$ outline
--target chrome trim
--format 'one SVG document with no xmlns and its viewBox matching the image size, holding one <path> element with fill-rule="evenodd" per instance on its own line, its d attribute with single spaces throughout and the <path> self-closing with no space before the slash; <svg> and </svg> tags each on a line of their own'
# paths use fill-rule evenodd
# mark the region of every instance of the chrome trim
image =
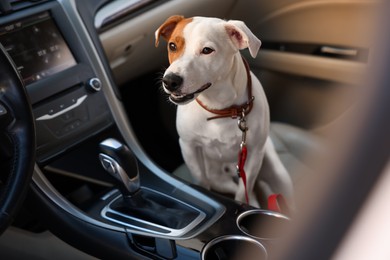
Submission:
<svg viewBox="0 0 390 260">
<path fill-rule="evenodd" d="M 122 147 L 122 143 L 121 143 L 115 139 L 113 138 L 108 138 L 101 142 L 101 145 L 107 146 L 112 148 L 115 149 L 120 149 L 118 148 Z"/>
<path fill-rule="evenodd" d="M 33 183 L 49 198 L 58 206 L 63 209 L 70 214 L 79 219 L 94 225 L 96 225 L 113 230 L 125 232 L 124 228 L 112 225 L 107 224 L 90 217 L 72 204 L 55 189 L 50 182 L 44 175 L 40 169 L 38 165 L 35 165 L 33 174 L 32 179 Z"/>
<path fill-rule="evenodd" d="M 338 47 L 330 46 L 322 46 L 320 50 L 321 53 L 328 54 L 340 55 L 349 56 L 356 56 L 358 55 L 358 51 L 357 49 L 349 48 Z"/>
<path fill-rule="evenodd" d="M 0 116 L 7 114 L 7 109 L 5 108 L 6 107 L 1 104 L 0 105 Z"/>
<path fill-rule="evenodd" d="M 240 221 L 241 221 L 247 216 L 255 214 L 261 214 L 275 217 L 276 218 L 283 219 L 289 221 L 290 221 L 290 218 L 280 213 L 268 210 L 258 209 L 252 209 L 254 210 L 249 210 L 242 213 L 237 217 L 236 224 L 240 231 L 249 236 L 256 239 L 269 240 L 279 239 L 276 237 L 261 237 L 255 236 L 242 229 L 240 225 Z"/>
<path fill-rule="evenodd" d="M 108 199 L 109 198 L 114 195 L 114 194 L 120 192 L 116 189 L 115 189 L 111 191 L 101 197 L 100 199 L 104 201 Z"/>
<path fill-rule="evenodd" d="M 118 196 L 110 202 L 107 206 L 102 209 L 101 214 L 103 218 L 118 224 L 124 225 L 124 226 L 135 229 L 135 230 L 145 232 L 155 236 L 174 237 L 180 237 L 184 235 L 193 229 L 205 219 L 206 214 L 198 209 L 184 202 L 172 197 L 157 191 L 144 187 L 141 189 L 148 190 L 157 194 L 178 202 L 194 210 L 199 213 L 197 217 L 185 227 L 181 229 L 176 229 L 167 227 L 154 223 L 147 221 L 128 215 L 122 213 L 112 209 L 111 206 L 115 201 L 119 199 L 122 195 Z M 108 216 L 109 213 L 117 215 L 126 219 L 131 220 L 137 222 L 141 224 L 145 224 L 156 228 L 156 230 L 153 230 L 139 226 L 133 225 Z M 156 231 L 158 229 L 166 232 L 160 232 Z M 132 230 L 131 232 L 136 233 Z"/>
<path fill-rule="evenodd" d="M 84 102 L 87 97 L 87 95 L 85 95 L 77 99 L 76 103 L 54 114 L 48 114 L 41 116 L 35 119 L 38 121 L 49 120 L 50 120 L 55 118 L 69 111 L 70 111 L 79 106 Z"/>
<path fill-rule="evenodd" d="M 257 246 L 264 252 L 264 256 L 266 260 L 268 258 L 268 254 L 267 250 L 263 244 L 256 240 L 252 238 L 244 236 L 236 235 L 226 235 L 224 236 L 223 236 L 215 238 L 207 243 L 204 247 L 201 252 L 201 259 L 203 260 L 207 260 L 205 257 L 208 250 L 210 250 L 211 247 L 223 241 L 230 240 L 239 240 L 249 242 L 256 245 Z"/>
<path fill-rule="evenodd" d="M 101 89 L 101 83 L 100 79 L 99 79 L 95 77 L 88 80 L 88 85 L 86 86 L 89 86 L 91 90 L 96 91 L 94 92 L 99 92 Z M 96 82 L 97 84 L 97 85 L 95 84 Z"/>
<path fill-rule="evenodd" d="M 95 24 L 94 24 L 96 29 L 100 29 L 109 23 L 116 19 L 126 15 L 130 13 L 138 8 L 157 1 L 155 0 L 116 0 L 118 1 L 113 1 L 109 4 L 98 11 L 95 17 Z"/>
<path fill-rule="evenodd" d="M 113 158 L 103 153 L 99 153 L 99 158 L 102 165 L 109 174 L 113 177 L 120 181 L 130 194 L 135 193 L 140 187 L 140 182 L 139 175 L 138 173 L 135 177 L 131 178 L 130 177 L 117 161 Z M 105 162 L 109 163 L 112 168 L 113 169 L 106 169 L 104 165 L 104 161 Z"/>
</svg>

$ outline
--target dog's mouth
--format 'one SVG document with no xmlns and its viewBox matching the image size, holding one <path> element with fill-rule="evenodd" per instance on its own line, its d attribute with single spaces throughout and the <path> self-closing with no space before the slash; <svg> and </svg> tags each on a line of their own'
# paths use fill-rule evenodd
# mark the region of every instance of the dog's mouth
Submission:
<svg viewBox="0 0 390 260">
<path fill-rule="evenodd" d="M 178 95 L 174 93 L 171 93 L 169 97 L 170 101 L 176 104 L 185 104 L 195 99 L 195 96 L 200 93 L 207 89 L 213 84 L 210 83 L 204 84 L 201 88 L 194 92 L 189 94 L 184 94 Z"/>
</svg>

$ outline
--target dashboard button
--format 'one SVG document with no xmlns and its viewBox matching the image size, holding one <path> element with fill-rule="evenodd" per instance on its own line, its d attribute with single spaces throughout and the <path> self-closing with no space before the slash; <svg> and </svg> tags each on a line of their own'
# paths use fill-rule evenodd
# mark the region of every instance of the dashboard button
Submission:
<svg viewBox="0 0 390 260">
<path fill-rule="evenodd" d="M 101 90 L 101 82 L 98 78 L 94 77 L 96 78 L 91 78 L 88 82 L 87 87 L 91 90 L 95 92 L 97 92 Z"/>
</svg>

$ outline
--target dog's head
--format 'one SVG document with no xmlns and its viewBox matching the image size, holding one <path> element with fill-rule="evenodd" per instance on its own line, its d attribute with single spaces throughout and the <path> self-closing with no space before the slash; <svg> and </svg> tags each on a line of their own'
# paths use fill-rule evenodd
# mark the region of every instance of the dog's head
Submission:
<svg viewBox="0 0 390 260">
<path fill-rule="evenodd" d="M 233 57 L 239 50 L 248 48 L 252 57 L 256 57 L 261 44 L 260 40 L 255 36 L 243 22 L 234 20 L 226 21 L 221 19 L 215 18 L 198 17 L 186 18 L 176 15 L 168 18 L 155 32 L 156 44 L 158 47 L 160 36 L 167 41 L 168 53 L 170 65 L 165 72 L 163 78 L 163 87 L 165 92 L 170 95 L 170 100 L 176 104 L 185 104 L 193 100 L 202 92 L 208 89 L 222 79 L 226 79 L 231 69 Z"/>
</svg>

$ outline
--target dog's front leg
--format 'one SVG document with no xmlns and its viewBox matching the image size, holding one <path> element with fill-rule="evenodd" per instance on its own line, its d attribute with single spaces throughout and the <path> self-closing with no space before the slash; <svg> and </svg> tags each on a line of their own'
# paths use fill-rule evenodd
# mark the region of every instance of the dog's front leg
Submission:
<svg viewBox="0 0 390 260">
<path fill-rule="evenodd" d="M 183 140 L 180 137 L 179 142 L 181 149 L 183 158 L 185 163 L 189 169 L 192 176 L 195 179 L 196 183 L 202 186 L 207 189 L 210 189 L 210 183 L 208 179 L 205 174 L 205 164 L 203 155 L 201 147 L 197 146 L 192 143 L 187 142 Z"/>
</svg>

